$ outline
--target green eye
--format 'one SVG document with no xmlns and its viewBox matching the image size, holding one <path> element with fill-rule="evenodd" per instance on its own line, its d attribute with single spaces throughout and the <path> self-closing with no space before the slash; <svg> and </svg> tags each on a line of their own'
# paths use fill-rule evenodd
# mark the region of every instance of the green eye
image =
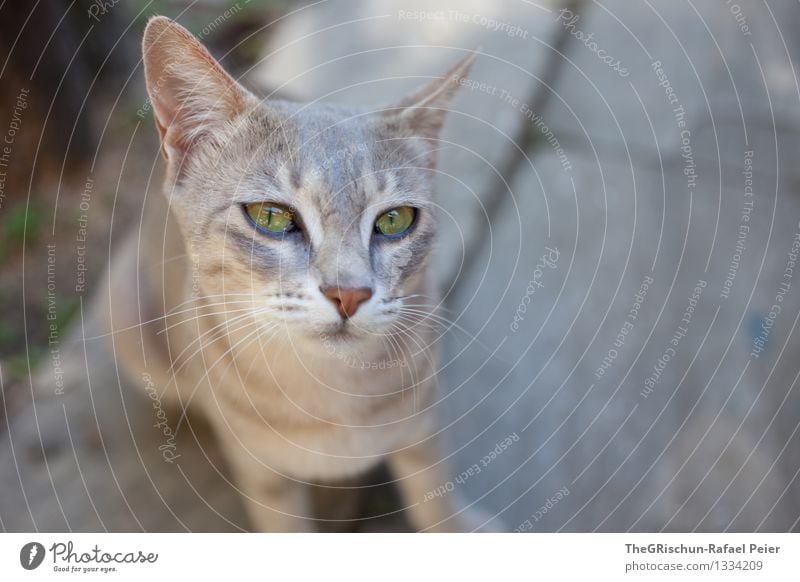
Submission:
<svg viewBox="0 0 800 582">
<path fill-rule="evenodd" d="M 403 234 L 410 228 L 414 221 L 416 214 L 416 209 L 408 206 L 403 206 L 392 209 L 379 216 L 375 224 L 375 231 L 380 234 L 388 236 L 397 236 Z"/>
<path fill-rule="evenodd" d="M 257 203 L 245 205 L 245 210 L 254 223 L 262 229 L 271 233 L 279 234 L 289 232 L 295 228 L 293 214 L 290 210 L 283 206 L 268 202 L 266 203 Z"/>
</svg>

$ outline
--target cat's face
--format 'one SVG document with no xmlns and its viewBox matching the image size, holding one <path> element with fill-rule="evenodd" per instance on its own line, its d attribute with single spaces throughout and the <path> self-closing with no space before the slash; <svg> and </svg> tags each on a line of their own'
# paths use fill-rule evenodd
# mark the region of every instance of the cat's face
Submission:
<svg viewBox="0 0 800 582">
<path fill-rule="evenodd" d="M 144 42 L 146 77 L 170 172 L 167 193 L 192 257 L 193 280 L 210 302 L 222 302 L 255 312 L 265 321 L 317 339 L 368 339 L 406 325 L 423 305 L 432 303 L 423 290 L 426 266 L 437 227 L 432 191 L 436 142 L 446 106 L 472 59 L 460 63 L 444 80 L 439 80 L 391 108 L 379 111 L 272 101 L 260 102 L 234 82 L 186 31 L 163 17 L 149 23 Z"/>
<path fill-rule="evenodd" d="M 240 122 L 240 128 L 201 145 L 172 193 L 171 204 L 189 244 L 200 285 L 207 296 L 229 295 L 232 302 L 251 294 L 258 299 L 253 308 L 263 308 L 264 318 L 291 322 L 290 328 L 331 337 L 343 331 L 359 336 L 384 332 L 397 322 L 404 299 L 418 291 L 437 226 L 431 194 L 432 172 L 426 167 L 429 148 L 411 135 L 403 135 L 372 115 L 331 108 L 308 108 L 274 103 L 249 113 Z M 338 307 L 332 289 L 363 291 L 346 306 Z M 426 303 L 418 297 L 410 303 Z"/>
</svg>

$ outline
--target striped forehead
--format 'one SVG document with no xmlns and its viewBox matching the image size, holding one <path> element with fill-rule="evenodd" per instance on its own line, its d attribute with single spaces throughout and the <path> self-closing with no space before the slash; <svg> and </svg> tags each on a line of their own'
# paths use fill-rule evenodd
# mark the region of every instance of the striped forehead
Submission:
<svg viewBox="0 0 800 582">
<path fill-rule="evenodd" d="M 352 211 L 352 204 L 367 200 L 373 191 L 394 194 L 392 183 L 401 191 L 419 192 L 420 173 L 416 167 L 423 165 L 417 145 L 402 132 L 377 122 L 373 113 L 326 104 L 301 107 L 297 104 L 281 102 L 278 118 L 267 116 L 260 125 L 270 134 L 262 143 L 261 151 L 267 154 L 264 170 L 267 174 L 288 171 L 289 181 L 280 185 L 293 190 L 312 182 L 316 188 L 304 188 L 318 207 L 331 206 Z"/>
<path fill-rule="evenodd" d="M 395 200 L 405 192 L 420 193 L 421 172 L 417 171 L 413 144 L 406 139 L 389 136 L 368 114 L 360 115 L 357 111 L 326 105 L 313 106 L 303 110 L 295 110 L 296 104 L 284 104 L 279 119 L 267 116 L 260 125 L 265 132 L 259 148 L 263 165 L 260 172 L 271 184 L 270 189 L 281 191 L 298 210 L 314 243 L 319 244 L 323 239 L 350 231 L 355 235 L 360 227 L 359 220 L 365 213 L 374 214 L 383 209 L 385 200 Z"/>
<path fill-rule="evenodd" d="M 284 160 L 285 168 L 281 173 L 282 181 L 301 210 L 314 209 L 319 216 L 343 229 L 351 227 L 353 219 L 362 214 L 385 184 L 385 180 L 377 178 L 373 155 L 375 138 L 362 123 L 335 115 L 320 114 L 300 119 L 294 128 L 294 150 L 289 158 Z"/>
</svg>

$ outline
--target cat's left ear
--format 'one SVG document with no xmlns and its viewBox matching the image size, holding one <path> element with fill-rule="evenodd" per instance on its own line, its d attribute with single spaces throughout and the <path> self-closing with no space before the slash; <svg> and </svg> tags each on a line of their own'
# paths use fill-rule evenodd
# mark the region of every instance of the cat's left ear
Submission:
<svg viewBox="0 0 800 582">
<path fill-rule="evenodd" d="M 480 49 L 476 49 L 458 62 L 442 77 L 435 79 L 412 94 L 402 99 L 399 103 L 385 111 L 385 115 L 394 121 L 399 121 L 409 129 L 415 135 L 432 140 L 437 140 L 453 99 L 458 90 L 464 83 L 471 67 L 478 55 Z"/>
<path fill-rule="evenodd" d="M 189 153 L 193 146 L 252 105 L 255 98 L 230 76 L 190 32 L 175 22 L 165 17 L 159 16 L 151 19 L 145 29 L 142 46 L 145 75 L 148 93 L 153 107 L 155 121 L 161 137 L 162 154 L 175 168 L 179 167 L 184 156 Z"/>
</svg>

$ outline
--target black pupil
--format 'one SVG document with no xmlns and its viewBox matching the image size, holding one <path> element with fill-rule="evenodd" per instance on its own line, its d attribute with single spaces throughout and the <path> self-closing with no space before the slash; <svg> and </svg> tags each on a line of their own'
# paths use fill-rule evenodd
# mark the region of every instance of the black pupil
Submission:
<svg viewBox="0 0 800 582">
<path fill-rule="evenodd" d="M 274 219 L 278 218 L 285 213 L 284 211 L 278 208 L 273 207 L 262 210 L 265 215 L 265 223 L 268 228 L 273 227 Z"/>
</svg>

